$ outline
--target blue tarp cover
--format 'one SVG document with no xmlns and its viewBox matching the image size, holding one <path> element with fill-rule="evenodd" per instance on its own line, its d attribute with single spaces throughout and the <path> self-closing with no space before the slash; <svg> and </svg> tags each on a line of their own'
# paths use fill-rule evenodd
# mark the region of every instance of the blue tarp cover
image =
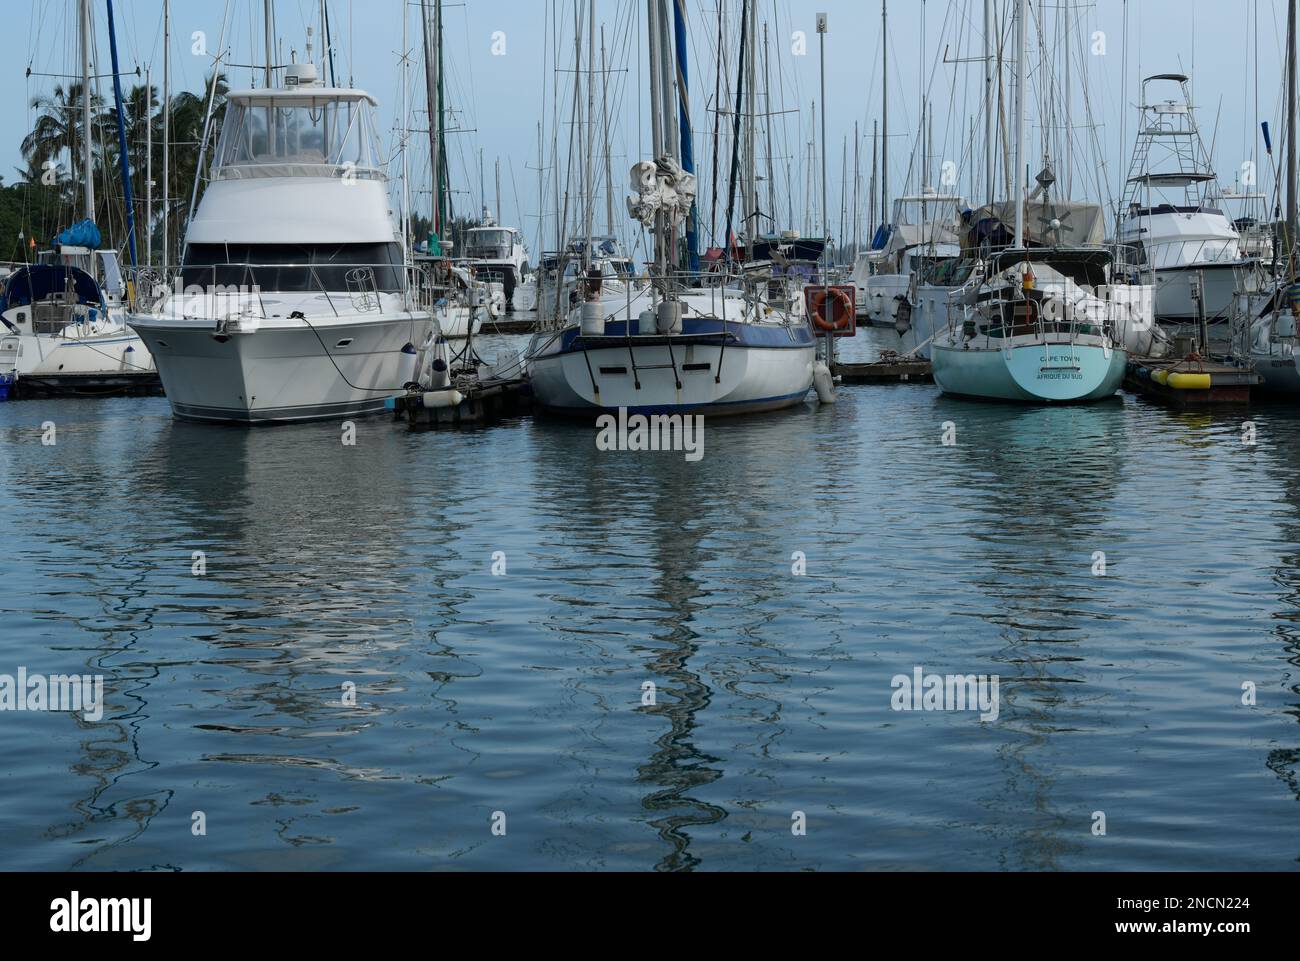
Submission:
<svg viewBox="0 0 1300 961">
<path fill-rule="evenodd" d="M 55 239 L 53 246 L 58 249 L 64 246 L 74 246 L 98 249 L 102 242 L 101 234 L 97 226 L 92 220 L 86 219 L 74 224 L 59 234 Z"/>
<path fill-rule="evenodd" d="M 51 293 L 65 291 L 70 282 L 78 303 L 105 306 L 101 290 L 93 278 L 84 271 L 71 266 L 38 264 L 20 268 L 3 282 L 3 290 L 0 294 L 0 314 L 13 307 L 27 305 L 47 298 Z"/>
</svg>

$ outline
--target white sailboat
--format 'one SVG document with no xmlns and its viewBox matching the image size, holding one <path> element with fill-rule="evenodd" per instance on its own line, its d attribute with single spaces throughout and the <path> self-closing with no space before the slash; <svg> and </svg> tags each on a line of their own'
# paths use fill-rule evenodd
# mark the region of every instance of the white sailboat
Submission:
<svg viewBox="0 0 1300 961">
<path fill-rule="evenodd" d="M 129 321 L 153 351 L 173 412 L 178 418 L 256 424 L 329 418 L 378 412 L 414 378 L 417 348 L 431 337 L 431 314 L 418 308 L 401 237 L 388 210 L 388 179 L 374 139 L 375 100 L 362 90 L 322 86 L 312 62 L 287 66 L 284 86 L 266 88 L 231 91 L 208 186 L 187 231 L 182 271 L 175 288 L 154 311 L 134 314 Z"/>
<path fill-rule="evenodd" d="M 655 259 L 650 283 L 638 289 L 627 283 L 611 298 L 605 284 L 608 267 L 587 246 L 586 283 L 578 282 L 582 300 L 559 329 L 535 334 L 527 353 L 528 374 L 536 400 L 547 410 L 574 415 L 625 408 L 632 412 L 728 414 L 772 410 L 802 403 L 812 385 L 815 350 L 814 336 L 801 311 L 793 306 L 799 300 L 800 280 L 791 291 L 778 279 L 775 291 L 769 289 L 770 276 L 736 289 L 723 285 L 704 288 L 686 287 L 677 261 L 681 231 L 694 202 L 696 181 L 678 162 L 677 127 L 670 98 L 660 93 L 672 90 L 673 47 L 664 0 L 649 0 L 651 115 L 655 160 L 636 163 L 631 172 L 630 213 L 644 226 L 653 225 Z M 675 55 L 682 61 L 677 77 L 684 79 L 686 50 L 679 45 Z M 677 22 L 678 36 L 684 35 L 684 22 Z M 690 137 L 686 123 L 680 136 Z"/>
<path fill-rule="evenodd" d="M 1289 246 L 1279 252 L 1283 255 L 1278 274 L 1256 288 L 1238 290 L 1233 321 L 1235 346 L 1262 378 L 1260 389 L 1268 393 L 1300 395 L 1300 283 L 1295 240 L 1300 219 L 1300 200 L 1297 196 L 1296 134 L 1292 124 L 1287 124 L 1287 195 L 1283 237 L 1290 241 Z M 1290 68 L 1287 72 L 1286 116 L 1295 117 L 1297 97 L 1295 65 L 1297 52 L 1296 3 L 1288 0 L 1287 58 Z M 1270 154 L 1272 148 L 1266 123 L 1263 131 Z"/>
<path fill-rule="evenodd" d="M 84 220 L 60 234 L 51 249 L 40 254 L 34 263 L 0 266 L 0 399 L 15 394 L 88 392 L 97 394 L 157 387 L 157 373 L 150 353 L 141 338 L 126 325 L 127 289 L 116 250 L 105 248 L 95 220 L 95 184 L 91 137 L 85 136 L 81 145 L 85 203 Z M 92 131 L 92 89 L 90 79 L 91 14 L 89 0 L 79 0 L 79 38 L 81 54 L 82 131 Z"/>
<path fill-rule="evenodd" d="M 939 260 L 960 256 L 961 211 L 966 207 L 963 198 L 955 195 L 941 195 L 932 188 L 927 188 L 920 194 L 895 198 L 893 217 L 887 231 L 882 231 L 871 251 L 858 256 L 850 276 L 857 289 L 857 315 L 874 326 L 900 327 L 900 306 L 906 303 L 913 273 Z M 905 326 L 910 320 L 904 307 L 901 325 Z"/>
</svg>

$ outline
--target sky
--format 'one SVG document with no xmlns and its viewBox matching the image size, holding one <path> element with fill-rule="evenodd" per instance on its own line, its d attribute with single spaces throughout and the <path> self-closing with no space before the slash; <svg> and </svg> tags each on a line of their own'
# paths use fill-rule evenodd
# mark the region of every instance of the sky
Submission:
<svg viewBox="0 0 1300 961">
<path fill-rule="evenodd" d="M 1286 0 L 1068 0 L 1072 23 L 1071 192 L 1074 198 L 1116 203 L 1132 147 L 1140 75 L 1178 71 L 1191 75 L 1199 122 L 1224 187 L 1244 191 L 1252 162 L 1258 172 L 1255 189 L 1271 194 L 1273 177 L 1258 134 L 1258 120 L 1267 120 L 1280 138 Z M 523 228 L 532 246 L 554 247 L 557 140 L 560 194 L 576 175 L 568 170 L 571 100 L 575 0 L 449 0 L 444 5 L 450 166 L 457 212 L 476 213 L 483 200 L 496 209 L 496 166 L 501 170 L 500 220 Z M 866 235 L 873 122 L 881 119 L 881 0 L 754 0 L 768 37 L 769 106 L 773 138 L 770 192 L 779 226 L 820 227 L 820 128 L 813 125 L 812 104 L 820 99 L 816 13 L 829 14 L 825 43 L 827 208 L 832 233 L 852 235 L 854 189 L 857 185 L 859 234 Z M 982 46 L 984 0 L 888 0 L 889 174 L 891 196 L 919 187 L 917 132 L 922 88 L 927 92 L 931 150 L 927 183 L 972 196 L 983 192 Z M 407 129 L 411 197 L 416 211 L 430 207 L 418 0 L 329 0 L 336 73 L 342 85 L 363 87 L 380 100 L 381 127 L 395 192 L 400 193 L 402 127 Z M 615 228 L 629 238 L 633 232 L 623 204 L 630 164 L 649 157 L 644 0 L 596 0 L 596 21 L 605 28 L 606 64 L 595 98 L 601 143 L 607 114 Z M 3 0 L 10 29 L 0 32 L 1 129 L 9 131 L 5 181 L 14 181 L 22 136 L 35 122 L 29 101 L 77 67 L 76 0 Z M 173 87 L 198 90 L 218 48 L 225 49 L 232 87 L 255 85 L 263 57 L 262 0 L 171 0 Z M 728 15 L 728 72 L 734 85 L 738 0 L 688 0 L 689 66 L 697 168 L 702 174 L 700 203 L 716 236 L 726 202 L 725 179 L 715 203 L 711 176 L 719 1 Z M 153 84 L 162 85 L 162 0 L 116 0 L 121 70 L 151 69 Z M 1028 0 L 1041 41 L 1027 62 L 1036 104 L 1051 84 L 1064 88 L 1066 0 Z M 277 60 L 305 59 L 306 27 L 319 27 L 320 0 L 274 0 Z M 1061 107 L 1055 118 L 1031 108 L 1029 173 L 1041 166 L 1044 123 L 1053 129 L 1058 176 L 1065 167 Z M 97 35 L 95 74 L 110 73 L 103 0 L 91 0 Z M 608 215 L 602 153 L 594 160 L 600 191 L 593 218 L 602 229 Z M 1009 0 L 996 0 L 998 30 L 1010 40 Z M 545 124 L 542 185 L 538 184 L 538 122 Z M 413 119 L 403 124 L 403 86 L 408 92 Z M 761 176 L 766 177 L 768 151 L 760 133 Z M 554 86 L 561 89 L 560 125 L 555 125 Z M 855 122 L 860 175 L 854 175 Z M 231 11 L 220 45 L 226 7 Z"/>
</svg>

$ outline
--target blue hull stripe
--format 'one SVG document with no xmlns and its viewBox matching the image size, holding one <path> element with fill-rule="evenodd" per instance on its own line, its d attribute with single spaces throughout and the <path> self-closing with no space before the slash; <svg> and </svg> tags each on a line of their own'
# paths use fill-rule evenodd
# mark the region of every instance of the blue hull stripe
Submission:
<svg viewBox="0 0 1300 961">
<path fill-rule="evenodd" d="M 696 344 L 715 346 L 725 343 L 729 347 L 780 349 L 803 349 L 814 346 L 816 341 L 810 326 L 803 324 L 792 327 L 774 327 L 734 322 L 724 323 L 719 319 L 688 316 L 683 318 L 683 335 L 691 339 L 671 340 L 674 346 Z M 574 353 L 589 350 L 613 349 L 637 346 L 639 339 L 648 347 L 669 339 L 661 335 L 640 336 L 634 332 L 629 339 L 628 332 L 629 325 L 635 330 L 636 321 L 610 320 L 606 322 L 604 336 L 583 336 L 579 327 L 568 327 L 562 335 L 557 353 Z"/>
</svg>

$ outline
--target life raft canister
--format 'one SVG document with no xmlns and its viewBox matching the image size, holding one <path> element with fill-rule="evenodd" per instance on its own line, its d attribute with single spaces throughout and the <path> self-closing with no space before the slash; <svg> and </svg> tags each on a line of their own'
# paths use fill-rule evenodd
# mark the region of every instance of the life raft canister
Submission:
<svg viewBox="0 0 1300 961">
<path fill-rule="evenodd" d="M 809 315 L 815 327 L 821 331 L 850 333 L 855 330 L 855 306 L 853 294 L 843 286 L 822 286 L 809 289 L 808 296 Z M 830 318 L 826 317 L 828 301 L 830 305 Z"/>
</svg>

